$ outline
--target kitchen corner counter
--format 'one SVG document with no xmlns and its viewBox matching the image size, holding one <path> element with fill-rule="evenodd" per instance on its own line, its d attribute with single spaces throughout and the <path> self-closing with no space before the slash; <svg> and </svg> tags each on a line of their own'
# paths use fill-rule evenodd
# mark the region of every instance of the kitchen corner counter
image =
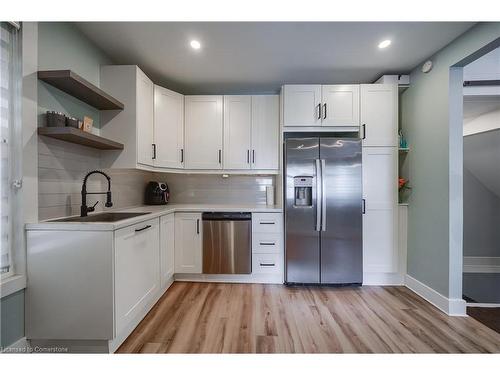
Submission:
<svg viewBox="0 0 500 375">
<path fill-rule="evenodd" d="M 147 214 L 114 222 L 54 222 L 57 218 L 35 223 L 27 223 L 25 227 L 28 230 L 57 230 L 80 231 L 112 231 L 132 225 L 144 221 L 152 219 L 168 214 L 176 212 L 277 212 L 283 212 L 282 208 L 277 206 L 257 205 L 201 204 L 178 204 L 172 203 L 167 205 L 155 206 L 139 206 L 115 210 L 107 210 L 102 212 L 147 212 Z"/>
</svg>

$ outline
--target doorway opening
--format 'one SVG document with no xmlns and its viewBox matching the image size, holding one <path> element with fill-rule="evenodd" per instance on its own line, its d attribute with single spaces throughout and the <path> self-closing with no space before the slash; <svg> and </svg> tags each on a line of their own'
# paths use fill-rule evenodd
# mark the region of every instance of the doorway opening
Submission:
<svg viewBox="0 0 500 375">
<path fill-rule="evenodd" d="M 496 48 L 463 68 L 463 79 L 464 83 L 463 94 L 463 261 L 462 290 L 463 298 L 467 303 L 467 314 L 500 333 L 500 164 L 500 48 Z"/>
</svg>

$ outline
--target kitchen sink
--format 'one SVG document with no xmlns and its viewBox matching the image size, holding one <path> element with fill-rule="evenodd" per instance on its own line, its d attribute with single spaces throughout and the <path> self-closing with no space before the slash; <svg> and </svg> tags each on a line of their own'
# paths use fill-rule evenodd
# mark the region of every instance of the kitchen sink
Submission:
<svg viewBox="0 0 500 375">
<path fill-rule="evenodd" d="M 110 212 L 108 213 L 100 213 L 91 215 L 84 217 L 77 216 L 66 218 L 60 219 L 50 220 L 50 222 L 115 222 L 143 215 L 149 214 L 151 212 Z"/>
</svg>

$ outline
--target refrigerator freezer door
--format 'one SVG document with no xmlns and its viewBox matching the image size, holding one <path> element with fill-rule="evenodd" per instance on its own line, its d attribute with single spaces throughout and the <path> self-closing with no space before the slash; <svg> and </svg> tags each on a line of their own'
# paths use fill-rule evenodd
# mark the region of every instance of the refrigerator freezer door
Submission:
<svg viewBox="0 0 500 375">
<path fill-rule="evenodd" d="M 320 208 L 317 203 L 318 188 L 317 163 L 316 161 L 319 157 L 319 138 L 291 138 L 286 140 L 285 153 L 285 184 L 286 188 L 285 195 L 285 229 L 286 263 L 286 283 L 320 283 L 320 259 L 319 224 L 317 220 L 317 213 Z M 301 182 L 296 188 L 295 182 L 300 182 L 299 176 L 305 179 L 304 183 L 309 181 L 308 176 L 312 181 L 312 187 L 311 192 L 312 196 L 311 205 L 295 205 L 296 189 L 298 189 L 297 194 L 301 194 L 304 187 Z"/>
<path fill-rule="evenodd" d="M 322 173 L 324 184 L 324 198 L 321 240 L 321 283 L 329 284 L 362 283 L 362 156 L 361 139 L 320 138 L 320 157 L 322 161 Z"/>
</svg>

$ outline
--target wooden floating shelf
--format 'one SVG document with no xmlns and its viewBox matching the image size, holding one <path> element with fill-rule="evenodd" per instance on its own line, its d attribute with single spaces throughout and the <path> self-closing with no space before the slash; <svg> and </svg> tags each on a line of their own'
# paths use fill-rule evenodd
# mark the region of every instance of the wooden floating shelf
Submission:
<svg viewBox="0 0 500 375">
<path fill-rule="evenodd" d="M 100 110 L 123 110 L 125 105 L 96 86 L 86 80 L 71 70 L 50 70 L 48 71 L 38 71 L 38 79 L 39 79 L 94 107 Z"/>
<path fill-rule="evenodd" d="M 38 134 L 41 135 L 65 141 L 90 147 L 102 150 L 120 150 L 124 149 L 124 145 L 120 143 L 95 135 L 91 133 L 82 131 L 82 130 L 71 127 L 38 127 Z"/>
</svg>

